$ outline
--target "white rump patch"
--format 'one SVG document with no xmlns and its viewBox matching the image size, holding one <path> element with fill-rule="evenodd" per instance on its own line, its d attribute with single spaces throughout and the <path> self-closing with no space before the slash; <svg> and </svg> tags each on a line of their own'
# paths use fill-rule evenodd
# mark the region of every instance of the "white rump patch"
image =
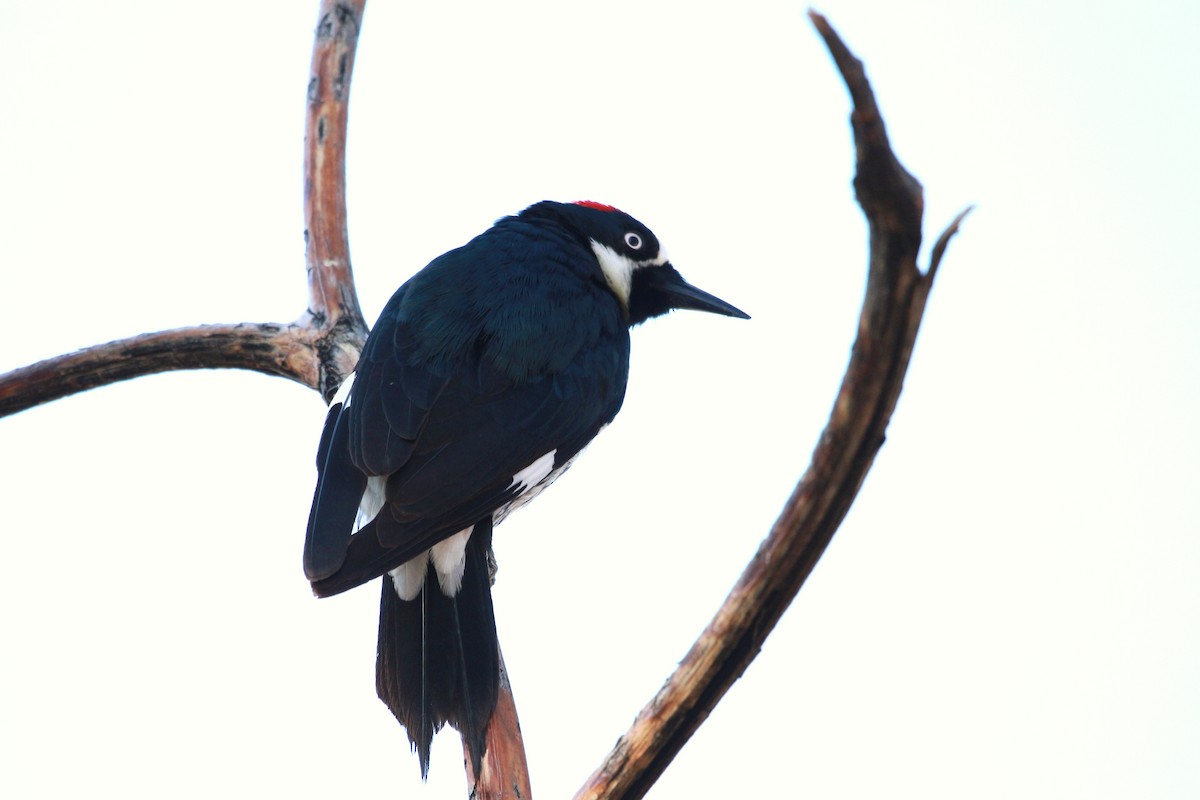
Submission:
<svg viewBox="0 0 1200 800">
<path fill-rule="evenodd" d="M 429 556 L 434 566 L 442 592 L 448 597 L 456 596 L 461 587 L 465 566 L 465 549 L 474 527 L 462 530 L 435 545 L 429 552 Z"/>
<path fill-rule="evenodd" d="M 518 487 L 520 493 L 527 492 L 530 488 L 538 486 L 552 471 L 557 450 L 552 450 L 537 459 L 527 467 L 520 470 L 514 475 L 509 488 Z"/>
<path fill-rule="evenodd" d="M 422 590 L 429 556 L 428 552 L 412 559 L 390 572 L 394 588 L 400 599 L 407 601 L 415 600 Z"/>
<path fill-rule="evenodd" d="M 465 550 L 473 529 L 473 525 L 447 538 L 390 572 L 396 593 L 402 600 L 411 601 L 419 596 L 424 585 L 428 564 L 432 562 L 443 594 L 452 598 L 460 591 L 465 568 Z"/>
</svg>

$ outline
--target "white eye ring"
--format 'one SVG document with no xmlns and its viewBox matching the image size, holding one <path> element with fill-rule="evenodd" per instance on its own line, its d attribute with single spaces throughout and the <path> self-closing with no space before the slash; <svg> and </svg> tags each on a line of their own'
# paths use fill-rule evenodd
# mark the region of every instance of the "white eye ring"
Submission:
<svg viewBox="0 0 1200 800">
<path fill-rule="evenodd" d="M 641 248 L 643 244 L 642 238 L 636 233 L 632 232 L 627 232 L 624 237 L 624 241 L 629 248 L 633 250 L 637 250 Z"/>
</svg>

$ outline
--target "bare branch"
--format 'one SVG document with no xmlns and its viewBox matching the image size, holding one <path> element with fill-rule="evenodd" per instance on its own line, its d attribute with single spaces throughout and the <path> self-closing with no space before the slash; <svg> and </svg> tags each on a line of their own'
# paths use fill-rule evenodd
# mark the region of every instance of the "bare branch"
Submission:
<svg viewBox="0 0 1200 800">
<path fill-rule="evenodd" d="M 308 86 L 304 170 L 304 212 L 309 304 L 304 314 L 292 324 L 253 323 L 201 326 L 141 335 L 52 358 L 0 376 L 0 417 L 92 388 L 157 372 L 203 368 L 242 368 L 287 377 L 319 391 L 327 403 L 356 364 L 368 331 L 357 296 L 350 259 L 345 191 L 345 157 L 351 78 L 366 0 L 321 0 Z M 505 674 L 500 687 L 499 706 L 486 735 L 490 754 L 477 784 L 467 770 L 478 797 L 529 797 L 527 764 L 510 686 Z"/>
<path fill-rule="evenodd" d="M 810 12 L 811 20 L 826 43 L 850 91 L 854 106 L 851 118 L 857 148 L 856 194 L 871 227 L 868 285 L 849 365 L 829 420 L 807 470 L 770 533 L 711 622 L 661 690 L 639 714 L 631 728 L 577 794 L 575 800 L 629 800 L 642 797 L 755 656 L 817 562 L 849 508 L 885 438 L 886 427 L 896 404 L 935 270 L 924 276 L 917 266 L 923 204 L 921 185 L 896 160 L 860 61 L 852 55 L 822 16 Z M 962 216 L 939 241 L 938 258 Z"/>
<path fill-rule="evenodd" d="M 304 171 L 305 240 L 310 299 L 308 321 L 322 332 L 322 350 L 317 388 L 328 403 L 347 374 L 354 369 L 368 330 L 359 305 L 350 260 L 345 194 L 345 154 L 350 86 L 358 37 L 366 0 L 323 1 L 319 12 L 308 91 Z"/>
<path fill-rule="evenodd" d="M 641 798 L 753 658 L 817 562 L 851 504 L 882 442 L 901 388 L 926 301 L 945 248 L 967 212 L 962 212 L 936 241 L 926 275 L 917 268 L 923 206 L 921 186 L 896 160 L 863 68 L 820 14 L 810 13 L 851 93 L 857 158 L 856 193 L 870 226 L 869 275 L 859 329 L 845 378 L 810 465 L 769 534 L 720 609 L 674 673 L 576 798 Z M 287 377 L 318 390 L 328 400 L 355 364 L 367 333 L 353 282 L 346 221 L 345 150 L 350 82 L 365 0 L 322 0 L 309 85 L 304 178 L 309 307 L 296 323 L 212 325 L 147 334 L 60 356 L 0 376 L 0 416 L 101 385 L 166 370 L 233 367 Z M 487 733 L 488 754 L 477 783 L 467 767 L 476 798 L 529 798 L 528 770 L 507 673 L 502 673 L 499 703 Z"/>
<path fill-rule="evenodd" d="M 480 776 L 477 781 L 473 775 L 471 759 L 464 743 L 464 755 L 468 784 L 474 787 L 470 795 L 471 800 L 528 800 L 531 796 L 530 783 L 524 745 L 508 675 L 501 653 L 500 660 L 500 689 L 496 708 L 486 734 L 487 744 Z"/>
<path fill-rule="evenodd" d="M 316 364 L 312 331 L 297 324 L 243 323 L 192 327 L 139 335 L 47 359 L 0 376 L 0 416 L 12 414 L 34 406 L 93 388 L 145 375 L 172 370 L 202 368 L 241 368 L 289 378 L 316 389 Z"/>
<path fill-rule="evenodd" d="M 935 242 L 931 252 L 930 263 L 927 273 L 930 281 L 934 279 L 942 258 L 951 238 L 959 232 L 961 224 L 975 207 L 969 206 L 955 217 Z"/>
<path fill-rule="evenodd" d="M 306 257 L 310 297 L 309 307 L 294 324 L 252 323 L 201 326 L 140 335 L 52 358 L 0 376 L 0 417 L 92 388 L 153 373 L 180 369 L 241 368 L 287 377 L 318 390 L 327 401 L 356 363 L 368 330 L 359 306 L 350 265 L 347 234 L 344 166 L 349 88 L 364 0 L 337 2 L 324 1 L 320 9 L 308 95 L 304 184 L 305 191 Z"/>
</svg>

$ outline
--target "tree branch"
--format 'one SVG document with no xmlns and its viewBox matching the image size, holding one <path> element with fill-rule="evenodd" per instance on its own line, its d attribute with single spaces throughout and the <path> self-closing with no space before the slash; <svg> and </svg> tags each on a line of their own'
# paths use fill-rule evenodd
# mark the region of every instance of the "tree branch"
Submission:
<svg viewBox="0 0 1200 800">
<path fill-rule="evenodd" d="M 804 475 L 769 534 L 720 609 L 675 672 L 579 793 L 576 798 L 641 798 L 753 659 L 817 562 L 849 508 L 882 442 L 901 389 L 928 294 L 945 249 L 967 212 L 960 214 L 937 240 L 925 275 L 917 267 L 923 205 L 921 186 L 896 160 L 863 68 L 820 14 L 809 13 L 851 92 L 857 161 L 855 191 L 870 228 L 869 274 L 857 339 L 830 419 Z M 309 82 L 304 171 L 306 258 L 310 303 L 297 322 L 212 325 L 150 333 L 51 358 L 0 376 L 0 416 L 113 382 L 167 370 L 205 368 L 243 368 L 286 377 L 318 390 L 327 401 L 356 363 L 367 333 L 353 282 L 346 222 L 345 150 L 350 82 L 365 0 L 322 0 Z M 487 732 L 488 755 L 477 781 L 466 771 L 475 798 L 529 798 L 529 778 L 511 688 L 503 672 L 499 705 Z"/>
<path fill-rule="evenodd" d="M 315 386 L 328 403 L 343 380 L 355 367 L 368 331 L 359 306 L 350 260 L 345 193 L 345 153 L 350 87 L 355 55 L 366 0 L 322 1 L 315 37 L 311 73 L 308 86 L 304 170 L 305 236 L 310 305 L 304 320 L 322 333 L 319 376 Z"/>
<path fill-rule="evenodd" d="M 76 393 L 148 374 L 180 369 L 242 368 L 290 378 L 321 392 L 327 402 L 343 379 L 354 368 L 368 330 L 360 309 L 350 264 L 345 203 L 345 146 L 350 82 L 364 0 L 322 1 L 319 14 L 308 93 L 304 172 L 306 259 L 310 298 L 308 308 L 294 324 L 252 323 L 207 325 L 139 335 L 51 358 L 0 376 L 0 417 Z"/>
<path fill-rule="evenodd" d="M 290 378 L 320 392 L 327 403 L 356 364 L 368 331 L 357 296 L 350 259 L 345 191 L 345 154 L 351 79 L 366 0 L 321 0 L 308 85 L 304 163 L 304 213 L 309 305 L 297 321 L 289 324 L 255 323 L 198 326 L 141 335 L 54 357 L 0 376 L 0 417 L 82 391 L 149 374 L 179 369 L 242 368 Z M 478 781 L 467 771 L 476 796 L 482 798 L 529 797 L 529 779 L 514 701 L 506 673 L 501 683 L 498 709 L 487 732 L 489 755 Z"/>
<path fill-rule="evenodd" d="M 529 800 L 531 793 L 527 761 L 514 698 L 502 654 L 500 654 L 500 686 L 497 704 L 486 733 L 486 749 L 480 776 L 473 775 L 471 758 L 464 741 L 464 758 L 468 784 L 473 787 L 469 796 L 471 800 Z"/>
<path fill-rule="evenodd" d="M 356 295 L 350 259 L 346 220 L 344 151 L 347 126 L 350 79 L 366 0 L 335 2 L 323 1 L 317 28 L 312 71 L 308 91 L 309 110 L 306 129 L 305 180 L 306 255 L 311 301 L 308 318 L 325 333 L 317 388 L 327 403 L 357 362 L 367 331 Z M 473 776 L 470 757 L 465 759 L 467 780 L 473 799 L 494 800 L 530 797 L 528 769 L 511 685 L 502 666 L 497 706 L 486 732 L 487 752 L 480 776 Z"/>
<path fill-rule="evenodd" d="M 743 674 L 817 562 L 849 508 L 885 438 L 887 424 L 896 405 L 938 261 L 966 212 L 959 216 L 939 239 L 928 274 L 921 274 L 916 261 L 921 240 L 922 188 L 893 155 L 872 91 L 860 61 L 853 56 L 823 16 L 810 11 L 810 18 L 827 45 L 850 91 L 854 109 L 851 118 L 857 153 L 856 194 L 871 227 L 868 285 L 851 359 L 828 423 L 813 454 L 812 461 L 773 528 L 710 623 L 661 690 L 642 711 L 608 757 L 576 795 L 576 800 L 629 800 L 643 796 L 731 686 Z"/>
<path fill-rule="evenodd" d="M 0 416 L 12 414 L 34 406 L 93 388 L 145 375 L 172 370 L 204 368 L 241 368 L 289 378 L 315 389 L 317 375 L 313 330 L 297 324 L 243 323 L 183 328 L 139 335 L 47 359 L 0 376 Z"/>
</svg>

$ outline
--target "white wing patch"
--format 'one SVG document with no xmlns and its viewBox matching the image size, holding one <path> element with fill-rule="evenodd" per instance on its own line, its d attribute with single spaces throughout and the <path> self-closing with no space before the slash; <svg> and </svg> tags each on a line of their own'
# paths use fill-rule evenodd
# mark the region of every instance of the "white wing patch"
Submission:
<svg viewBox="0 0 1200 800">
<path fill-rule="evenodd" d="M 386 476 L 370 476 L 367 480 L 367 485 L 360 503 L 359 510 L 355 523 L 354 532 L 356 532 L 376 517 L 385 503 Z"/>
<path fill-rule="evenodd" d="M 344 408 L 348 408 L 350 404 L 350 392 L 353 385 L 356 373 L 352 372 L 345 379 L 339 387 L 334 397 L 330 403 L 330 407 L 340 403 L 344 404 Z"/>
<path fill-rule="evenodd" d="M 557 468 L 552 468 L 553 459 L 548 459 L 550 471 L 536 483 L 529 484 L 509 502 L 495 511 L 493 515 L 494 525 L 498 525 L 511 513 L 522 507 L 537 496 L 543 490 L 550 485 L 570 467 L 574 461 L 583 451 L 581 451 Z M 555 455 L 556 451 L 538 460 L 535 465 L 550 456 Z M 521 472 L 526 472 L 534 466 L 532 465 Z M 514 486 L 518 476 L 514 476 Z"/>
<path fill-rule="evenodd" d="M 557 450 L 552 450 L 537 459 L 524 469 L 518 471 L 513 477 L 510 487 L 519 487 L 519 492 L 524 493 L 537 486 L 550 474 L 553 469 L 555 457 Z"/>
</svg>

